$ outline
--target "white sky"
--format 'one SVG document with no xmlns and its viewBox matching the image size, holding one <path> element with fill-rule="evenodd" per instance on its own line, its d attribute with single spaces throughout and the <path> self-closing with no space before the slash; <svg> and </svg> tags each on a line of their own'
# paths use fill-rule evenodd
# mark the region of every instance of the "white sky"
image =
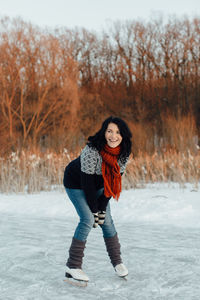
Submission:
<svg viewBox="0 0 200 300">
<path fill-rule="evenodd" d="M 121 20 L 140 19 L 150 20 L 150 18 L 156 14 L 160 13 L 165 17 L 169 15 L 175 15 L 178 17 L 185 15 L 191 17 L 196 16 L 200 16 L 200 0 L 0 0 L 0 17 L 5 16 L 14 17 L 18 16 L 22 17 L 25 21 L 29 21 L 42 27 L 48 26 L 52 27 L 63 26 L 73 28 L 76 26 L 84 27 L 90 30 L 100 30 L 106 26 L 109 21 Z"/>
</svg>

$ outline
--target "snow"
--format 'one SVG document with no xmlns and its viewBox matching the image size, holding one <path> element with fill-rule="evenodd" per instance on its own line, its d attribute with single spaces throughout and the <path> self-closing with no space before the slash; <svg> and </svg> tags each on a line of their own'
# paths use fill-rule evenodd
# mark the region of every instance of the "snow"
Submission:
<svg viewBox="0 0 200 300">
<path fill-rule="evenodd" d="M 121 243 L 122 257 L 129 270 L 128 281 L 118 278 L 115 273 L 108 259 L 100 228 L 92 229 L 87 242 L 83 266 L 84 270 L 90 278 L 90 282 L 86 288 L 75 287 L 64 282 L 65 264 L 72 236 L 78 221 L 75 210 L 65 192 L 42 192 L 38 194 L 8 194 L 10 195 L 0 194 L 0 220 L 1 224 L 0 239 L 0 300 L 24 300 L 35 299 L 40 300 L 53 299 L 58 300 L 67 299 L 71 300 L 75 299 L 88 300 L 92 299 L 106 300 L 114 297 L 115 299 L 146 300 L 162 299 L 171 300 L 200 300 L 200 254 L 200 191 L 187 184 L 184 188 L 170 184 L 152 184 L 145 188 L 128 190 L 123 191 L 118 203 L 111 199 L 112 213 Z"/>
</svg>

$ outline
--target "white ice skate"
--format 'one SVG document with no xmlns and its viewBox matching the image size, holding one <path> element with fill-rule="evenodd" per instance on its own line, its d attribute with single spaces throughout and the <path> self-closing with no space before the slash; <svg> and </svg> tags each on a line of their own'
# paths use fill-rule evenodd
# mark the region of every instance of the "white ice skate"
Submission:
<svg viewBox="0 0 200 300">
<path fill-rule="evenodd" d="M 66 266 L 66 271 L 65 275 L 66 279 L 64 280 L 72 284 L 80 286 L 87 286 L 87 282 L 89 281 L 89 277 L 84 273 L 82 269 L 75 269 L 67 267 Z"/>
<path fill-rule="evenodd" d="M 115 270 L 118 276 L 121 277 L 126 278 L 126 277 L 128 274 L 128 270 L 124 264 L 121 263 L 115 266 Z"/>
</svg>

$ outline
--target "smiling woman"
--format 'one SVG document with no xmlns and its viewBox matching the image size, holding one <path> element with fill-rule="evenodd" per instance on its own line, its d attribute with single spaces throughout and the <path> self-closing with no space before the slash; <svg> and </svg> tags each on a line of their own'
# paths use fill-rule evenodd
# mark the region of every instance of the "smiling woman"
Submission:
<svg viewBox="0 0 200 300">
<path fill-rule="evenodd" d="M 109 147 L 113 148 L 118 147 L 122 140 L 122 137 L 119 130 L 118 126 L 114 123 L 110 123 L 108 126 L 108 127 L 105 134 L 105 138 Z"/>
<path fill-rule="evenodd" d="M 112 197 L 118 200 L 121 192 L 121 177 L 125 170 L 128 159 L 131 152 L 131 133 L 127 125 L 122 119 L 115 117 L 109 117 L 103 123 L 100 130 L 94 135 L 88 138 L 88 143 L 78 158 L 74 160 L 66 167 L 64 175 L 64 185 L 69 198 L 74 206 L 80 218 L 80 221 L 75 231 L 69 252 L 69 257 L 66 266 L 66 276 L 77 280 L 88 281 L 89 279 L 82 269 L 82 259 L 84 255 L 84 250 L 87 238 L 92 228 L 101 227 L 107 251 L 117 274 L 121 277 L 128 275 L 128 270 L 122 262 L 120 249 L 120 245 L 116 229 L 111 215 L 111 211 L 109 201 Z"/>
</svg>

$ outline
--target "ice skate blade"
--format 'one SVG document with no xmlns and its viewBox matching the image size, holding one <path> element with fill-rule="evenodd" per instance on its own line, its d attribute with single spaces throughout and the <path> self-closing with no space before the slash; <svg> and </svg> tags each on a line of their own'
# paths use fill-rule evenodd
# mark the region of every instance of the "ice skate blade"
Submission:
<svg viewBox="0 0 200 300">
<path fill-rule="evenodd" d="M 128 281 L 128 279 L 127 275 L 120 278 L 125 279 L 123 280 Z"/>
<path fill-rule="evenodd" d="M 87 287 L 88 282 L 84 281 L 77 280 L 72 278 L 70 279 L 71 278 L 67 278 L 63 280 L 65 281 L 63 282 L 66 282 L 74 286 L 79 287 Z"/>
<path fill-rule="evenodd" d="M 119 276 L 117 277 L 126 281 L 128 281 L 128 275 L 124 275 L 126 276 Z"/>
<path fill-rule="evenodd" d="M 70 283 L 71 285 L 81 287 L 86 287 L 88 282 L 86 281 L 75 279 L 70 275 L 72 274 L 66 273 L 65 274 L 66 279 L 65 277 L 64 282 Z"/>
</svg>

